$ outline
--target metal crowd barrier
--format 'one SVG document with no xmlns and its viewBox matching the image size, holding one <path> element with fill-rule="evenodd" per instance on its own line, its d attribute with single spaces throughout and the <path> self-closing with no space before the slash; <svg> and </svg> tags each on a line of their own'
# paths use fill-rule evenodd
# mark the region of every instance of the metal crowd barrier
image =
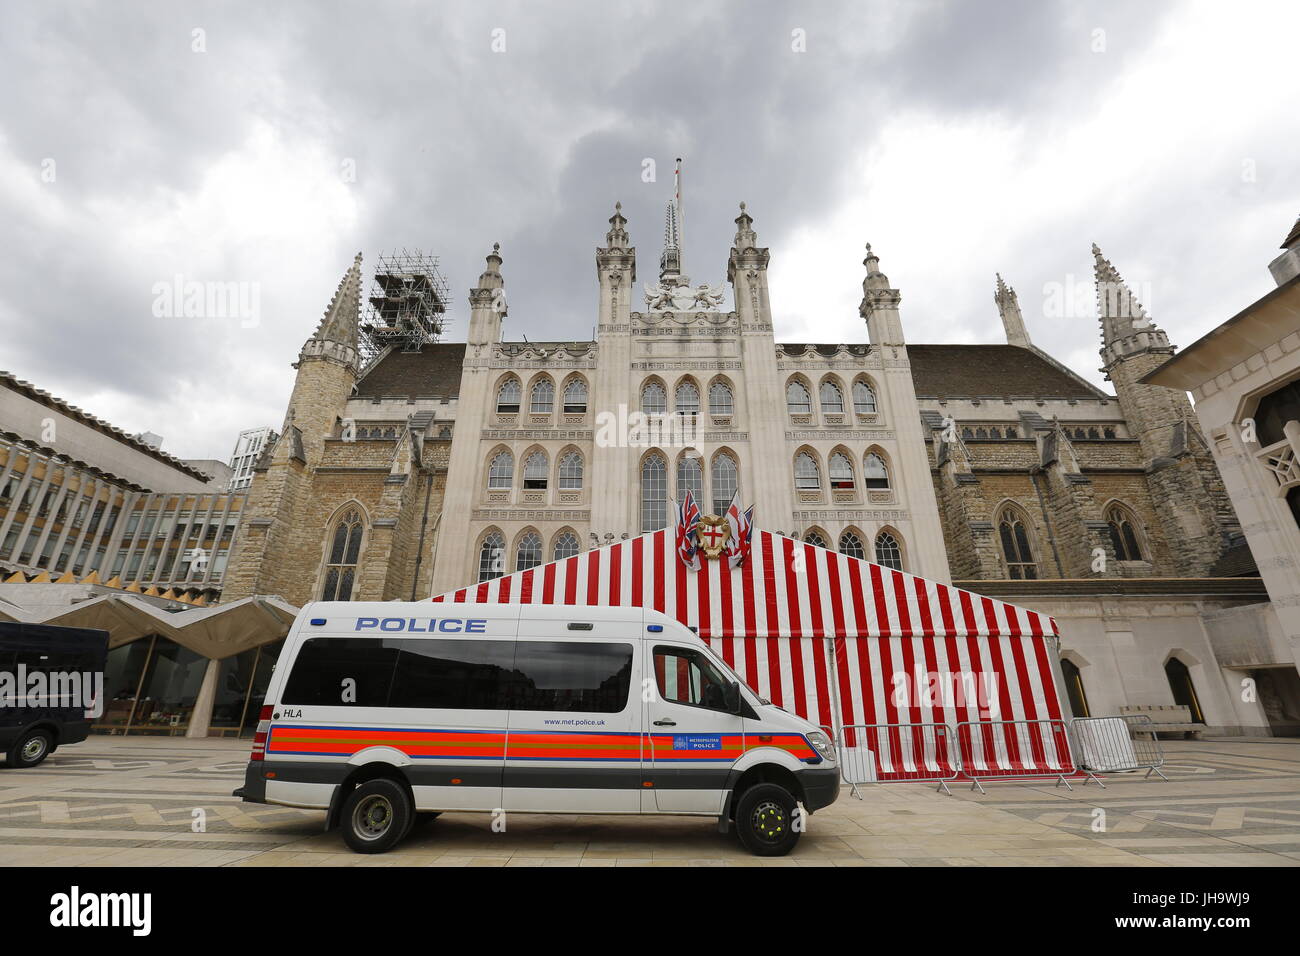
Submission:
<svg viewBox="0 0 1300 956">
<path fill-rule="evenodd" d="M 1111 717 L 1074 718 L 1070 723 L 1070 732 L 1077 757 L 1077 766 L 1085 775 L 1084 786 L 1090 780 L 1096 780 L 1099 786 L 1106 789 L 1097 774 L 1107 772 L 1130 772 L 1146 769 L 1145 780 L 1154 773 L 1167 782 L 1168 778 L 1159 770 L 1165 761 L 1163 750 L 1148 715 L 1137 714 Z"/>
<path fill-rule="evenodd" d="M 942 723 L 916 723 L 912 724 L 862 724 L 845 726 L 839 742 L 841 773 L 843 781 L 851 786 L 851 794 L 861 800 L 860 784 L 883 782 L 939 783 L 938 789 L 950 794 L 947 784 L 961 775 L 960 755 L 956 747 L 952 728 Z"/>
<path fill-rule="evenodd" d="M 972 721 L 958 723 L 956 728 L 962 772 L 972 780 L 972 788 L 985 792 L 980 779 L 1056 778 L 1058 787 L 1064 784 L 1068 790 L 1073 790 L 1065 776 L 1076 771 L 1072 756 L 1068 728 L 1064 720 L 1034 720 Z"/>
</svg>

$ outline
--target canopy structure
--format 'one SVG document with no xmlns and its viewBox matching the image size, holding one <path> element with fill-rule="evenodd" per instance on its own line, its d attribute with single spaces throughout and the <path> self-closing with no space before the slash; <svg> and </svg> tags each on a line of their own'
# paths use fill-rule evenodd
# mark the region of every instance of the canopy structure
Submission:
<svg viewBox="0 0 1300 956">
<path fill-rule="evenodd" d="M 724 559 L 704 561 L 701 571 L 692 571 L 678 559 L 671 529 L 663 529 L 435 597 L 433 601 L 635 606 L 657 609 L 696 630 L 759 695 L 814 722 L 837 729 L 850 725 L 1061 719 L 1056 683 L 1056 623 L 1050 616 L 755 528 L 751 554 L 741 566 L 731 569 Z"/>
</svg>

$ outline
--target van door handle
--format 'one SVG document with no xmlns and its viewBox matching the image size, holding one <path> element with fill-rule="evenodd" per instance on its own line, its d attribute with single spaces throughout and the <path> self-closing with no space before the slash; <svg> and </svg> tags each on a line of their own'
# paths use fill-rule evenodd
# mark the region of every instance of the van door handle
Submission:
<svg viewBox="0 0 1300 956">
<path fill-rule="evenodd" d="M 672 719 L 664 718 L 653 722 L 655 726 L 676 726 L 676 722 Z"/>
</svg>

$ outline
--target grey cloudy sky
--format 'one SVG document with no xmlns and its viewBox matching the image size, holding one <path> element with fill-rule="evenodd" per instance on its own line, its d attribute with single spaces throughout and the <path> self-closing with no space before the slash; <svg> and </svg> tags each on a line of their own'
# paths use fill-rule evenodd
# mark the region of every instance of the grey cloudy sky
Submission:
<svg viewBox="0 0 1300 956">
<path fill-rule="evenodd" d="M 291 363 L 354 255 L 417 246 L 440 256 L 454 293 L 449 339 L 463 338 L 467 294 L 493 241 L 500 241 L 510 302 L 507 338 L 590 338 L 597 304 L 593 251 L 621 199 L 645 281 L 656 271 L 674 156 L 685 158 L 686 269 L 695 282 L 722 282 L 738 201 L 745 200 L 772 258 L 770 279 L 778 340 L 865 342 L 858 311 L 864 242 L 870 241 L 902 297 L 909 342 L 1000 341 L 992 295 L 995 270 L 1016 287 L 1034 341 L 1099 383 L 1089 244 L 1098 242 L 1174 342 L 1185 345 L 1272 287 L 1265 267 L 1300 210 L 1300 114 L 1294 103 L 1294 38 L 1300 34 L 1300 5 L 1292 3 L 818 3 L 801 6 L 740 0 L 730 3 L 212 3 L 6 3 L 0 19 L 0 366 L 131 431 L 153 430 L 181 457 L 227 457 L 239 428 L 280 423 L 292 380 Z M 154 316 L 155 284 L 184 279 L 248 283 L 258 291 L 259 320 Z M 645 159 L 657 161 L 657 182 L 642 182 Z M 1086 310 L 1068 306 L 1083 283 Z"/>
</svg>

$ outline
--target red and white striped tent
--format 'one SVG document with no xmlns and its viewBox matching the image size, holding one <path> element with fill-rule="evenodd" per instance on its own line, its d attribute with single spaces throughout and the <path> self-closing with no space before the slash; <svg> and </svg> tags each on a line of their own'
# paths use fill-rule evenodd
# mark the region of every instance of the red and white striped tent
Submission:
<svg viewBox="0 0 1300 956">
<path fill-rule="evenodd" d="M 693 627 L 759 695 L 814 722 L 835 729 L 860 724 L 918 724 L 1062 719 L 1056 683 L 1056 622 L 1046 615 L 755 528 L 751 556 L 735 570 L 723 559 L 704 561 L 700 572 L 689 570 L 677 556 L 671 529 L 663 529 L 435 597 L 434 601 L 651 607 Z"/>
</svg>

